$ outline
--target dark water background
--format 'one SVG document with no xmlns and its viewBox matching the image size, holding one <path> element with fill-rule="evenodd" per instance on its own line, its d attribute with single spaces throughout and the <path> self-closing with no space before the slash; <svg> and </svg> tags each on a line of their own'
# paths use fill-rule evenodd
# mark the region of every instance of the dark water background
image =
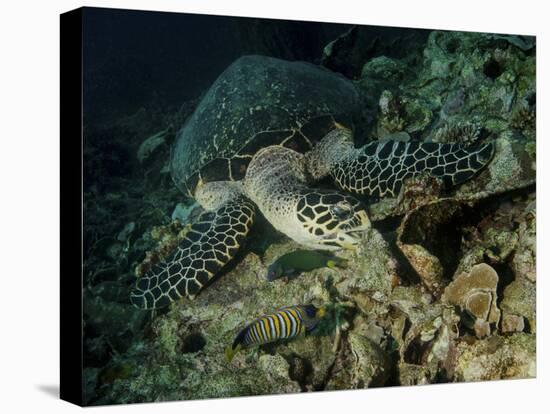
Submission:
<svg viewBox="0 0 550 414">
<path fill-rule="evenodd" d="M 139 109 L 140 105 L 153 99 L 158 99 L 169 105 L 179 105 L 184 101 L 198 97 L 232 61 L 245 54 L 260 54 L 292 60 L 302 60 L 319 63 L 323 47 L 330 41 L 350 28 L 346 25 L 309 22 L 296 22 L 187 14 L 99 9 L 87 9 L 85 13 L 84 37 L 85 99 L 85 114 L 89 122 L 112 122 L 122 115 Z"/>
</svg>

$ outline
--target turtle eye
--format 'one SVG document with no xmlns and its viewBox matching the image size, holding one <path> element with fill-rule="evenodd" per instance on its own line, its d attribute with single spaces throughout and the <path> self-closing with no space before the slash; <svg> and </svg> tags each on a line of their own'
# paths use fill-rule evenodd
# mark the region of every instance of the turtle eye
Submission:
<svg viewBox="0 0 550 414">
<path fill-rule="evenodd" d="M 340 201 L 331 207 L 331 211 L 338 219 L 343 220 L 347 219 L 352 215 L 353 211 L 353 209 L 350 203 L 346 201 Z"/>
</svg>

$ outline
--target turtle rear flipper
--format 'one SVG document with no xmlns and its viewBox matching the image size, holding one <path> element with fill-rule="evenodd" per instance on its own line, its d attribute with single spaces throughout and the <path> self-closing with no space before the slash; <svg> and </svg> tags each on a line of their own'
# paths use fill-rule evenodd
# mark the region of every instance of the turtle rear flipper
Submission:
<svg viewBox="0 0 550 414">
<path fill-rule="evenodd" d="M 192 225 L 185 238 L 171 255 L 161 263 L 154 265 L 152 269 L 136 281 L 136 285 L 131 295 L 131 301 L 136 307 L 146 309 L 161 308 L 184 296 L 193 298 L 225 264 L 232 259 L 243 242 L 252 225 L 255 213 L 254 204 L 244 197 L 240 196 L 225 203 L 215 211 L 204 212 L 199 218 L 198 222 Z"/>
</svg>

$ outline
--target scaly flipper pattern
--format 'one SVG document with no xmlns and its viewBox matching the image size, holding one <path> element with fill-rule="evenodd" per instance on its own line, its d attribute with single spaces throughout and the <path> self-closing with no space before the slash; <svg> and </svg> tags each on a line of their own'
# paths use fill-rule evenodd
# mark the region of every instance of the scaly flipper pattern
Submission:
<svg viewBox="0 0 550 414">
<path fill-rule="evenodd" d="M 150 271 L 136 281 L 136 285 L 131 295 L 131 302 L 137 307 L 146 309 L 161 308 L 184 296 L 191 298 L 195 296 L 223 266 L 233 258 L 251 228 L 256 210 L 254 204 L 244 197 L 239 196 L 224 204 L 216 212 L 204 212 L 199 218 L 197 223 L 193 224 L 184 239 L 172 254 L 162 262 L 154 265 Z"/>
<path fill-rule="evenodd" d="M 469 148 L 459 144 L 449 144 L 410 142 L 387 141 L 380 143 L 371 143 L 356 151 L 353 157 L 346 157 L 334 165 L 330 173 L 337 184 L 344 190 L 356 193 L 380 197 L 396 197 L 399 193 L 405 179 L 410 178 L 425 172 L 443 179 L 445 185 L 451 187 L 462 183 L 470 179 L 488 164 L 494 154 L 494 143 L 489 143 Z"/>
</svg>

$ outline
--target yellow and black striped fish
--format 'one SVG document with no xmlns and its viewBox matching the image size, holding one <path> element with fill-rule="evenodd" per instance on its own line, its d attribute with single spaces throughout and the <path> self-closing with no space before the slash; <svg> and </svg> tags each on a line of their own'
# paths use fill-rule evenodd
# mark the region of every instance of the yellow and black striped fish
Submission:
<svg viewBox="0 0 550 414">
<path fill-rule="evenodd" d="M 227 361 L 230 362 L 235 354 L 241 349 L 253 345 L 259 345 L 277 341 L 281 339 L 289 339 L 313 330 L 319 321 L 324 316 L 325 312 L 323 307 L 317 308 L 313 305 L 299 305 L 282 308 L 271 314 L 265 315 L 256 319 L 239 332 L 234 341 L 231 347 L 228 347 L 225 352 Z"/>
</svg>

